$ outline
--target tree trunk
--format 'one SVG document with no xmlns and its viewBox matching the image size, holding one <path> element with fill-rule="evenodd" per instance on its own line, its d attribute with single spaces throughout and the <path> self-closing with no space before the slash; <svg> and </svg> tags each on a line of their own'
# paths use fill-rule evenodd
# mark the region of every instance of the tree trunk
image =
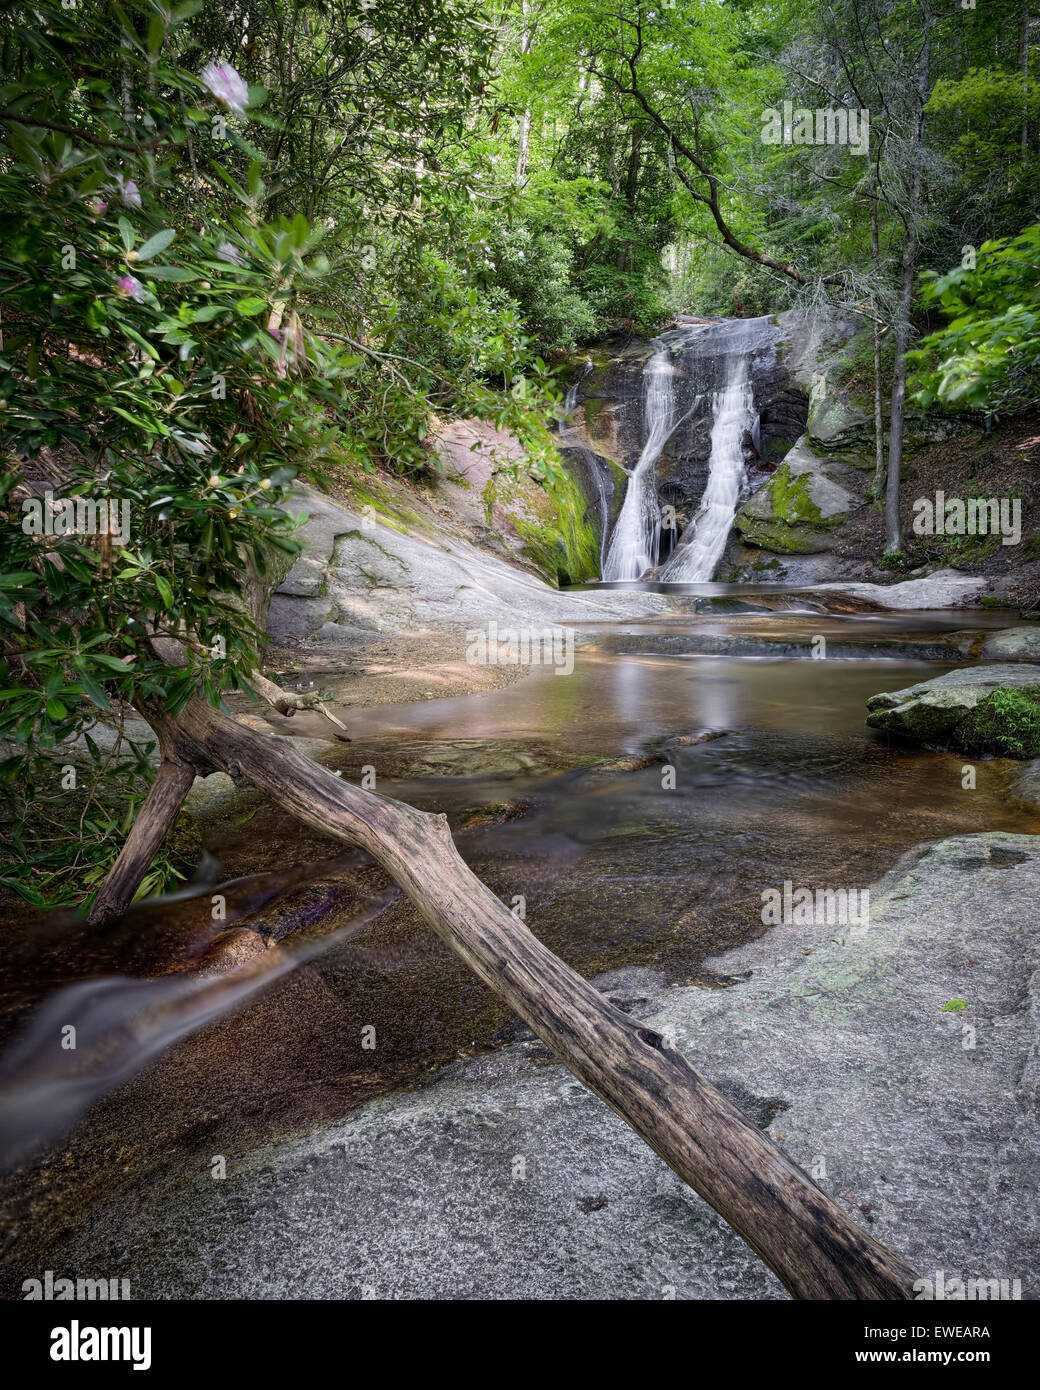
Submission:
<svg viewBox="0 0 1040 1390">
<path fill-rule="evenodd" d="M 882 385 L 881 328 L 879 306 L 875 296 L 873 331 L 874 424 L 875 440 L 875 473 L 873 493 L 876 498 L 883 497 L 886 479 Z M 880 283 L 879 216 L 879 181 L 875 170 L 871 219 L 873 269 L 876 280 Z"/>
<path fill-rule="evenodd" d="M 917 259 L 918 237 L 917 221 L 921 199 L 923 170 L 922 166 L 925 111 L 929 91 L 930 48 L 927 40 L 922 49 L 918 74 L 918 101 L 912 157 L 914 162 L 909 203 L 902 215 L 904 231 L 900 293 L 897 308 L 892 396 L 890 414 L 890 434 L 885 513 L 886 553 L 899 553 L 902 549 L 902 531 L 900 513 L 900 491 L 904 428 L 907 369 L 906 357 L 910 336 L 914 281 Z"/>
<path fill-rule="evenodd" d="M 527 106 L 522 113 L 518 138 L 518 148 L 515 179 L 516 186 L 521 186 L 526 178 L 529 161 L 529 149 L 531 118 L 531 109 Z M 521 54 L 525 56 L 529 53 L 533 42 L 533 24 L 527 23 L 530 12 L 529 0 L 522 0 L 522 15 L 525 22 L 521 42 Z"/>
<path fill-rule="evenodd" d="M 165 746 L 175 749 L 184 765 L 222 764 L 233 777 L 247 779 L 308 825 L 366 850 L 386 869 L 441 938 L 525 1021 L 567 1067 L 622 1118 L 745 1239 L 796 1297 L 808 1299 L 911 1299 L 914 1272 L 855 1225 L 848 1215 L 650 1029 L 614 1007 L 536 938 L 470 870 L 458 854 L 444 817 L 423 812 L 351 785 L 306 757 L 287 741 L 260 735 L 194 698 L 175 719 L 160 712 L 145 712 Z"/>
<path fill-rule="evenodd" d="M 119 855 L 95 899 L 89 915 L 91 922 L 103 922 L 124 912 L 131 903 L 137 890 L 172 826 L 195 779 L 195 767 L 176 758 L 163 755 L 156 776 Z"/>
<path fill-rule="evenodd" d="M 898 554 L 902 549 L 902 531 L 900 513 L 900 491 L 905 412 L 906 378 L 907 374 L 906 357 L 910 332 L 910 318 L 916 257 L 916 232 L 909 227 L 905 234 L 903 253 L 903 268 L 895 334 L 895 353 L 893 367 L 893 385 L 890 412 L 890 434 L 885 511 L 886 553 Z"/>
<path fill-rule="evenodd" d="M 624 199 L 630 225 L 634 225 L 635 221 L 641 164 L 643 133 L 639 126 L 632 126 L 630 140 L 630 149 L 624 188 Z M 630 238 L 625 238 L 616 258 L 616 268 L 623 273 L 628 263 L 633 244 Z"/>
<path fill-rule="evenodd" d="M 1021 150 L 1023 159 L 1028 158 L 1028 113 L 1029 91 L 1029 44 L 1030 14 L 1029 6 L 1027 4 L 1023 12 L 1020 50 L 1023 88 L 1023 113 L 1021 133 Z"/>
</svg>

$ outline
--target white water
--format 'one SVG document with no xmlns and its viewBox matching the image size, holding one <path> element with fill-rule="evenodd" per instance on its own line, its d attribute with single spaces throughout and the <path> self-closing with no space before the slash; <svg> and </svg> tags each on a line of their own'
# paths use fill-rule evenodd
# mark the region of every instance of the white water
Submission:
<svg viewBox="0 0 1040 1390">
<path fill-rule="evenodd" d="M 713 419 L 708 481 L 697 513 L 661 574 L 661 580 L 677 582 L 710 582 L 727 542 L 746 476 L 742 445 L 745 432 L 754 432 L 756 417 L 750 373 L 750 353 L 741 351 L 733 354 L 726 386 L 714 394 L 712 400 Z"/>
<path fill-rule="evenodd" d="M 674 370 L 671 348 L 667 344 L 659 347 L 644 369 L 644 424 L 646 439 L 638 461 L 632 471 L 603 565 L 603 580 L 636 580 L 658 563 L 661 524 L 661 512 L 656 489 L 655 465 L 674 426 Z"/>
</svg>

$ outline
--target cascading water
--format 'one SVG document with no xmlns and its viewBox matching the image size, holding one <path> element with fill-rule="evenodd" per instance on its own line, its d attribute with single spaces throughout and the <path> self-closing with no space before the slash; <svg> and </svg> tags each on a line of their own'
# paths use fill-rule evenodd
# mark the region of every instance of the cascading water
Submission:
<svg viewBox="0 0 1040 1390">
<path fill-rule="evenodd" d="M 728 539 L 746 475 L 743 448 L 745 433 L 754 436 L 756 421 L 753 387 L 750 377 L 750 352 L 738 350 L 730 360 L 727 385 L 712 397 L 713 418 L 708 479 L 698 512 L 661 573 L 661 580 L 676 582 L 705 582 L 711 580 Z"/>
<path fill-rule="evenodd" d="M 675 461 L 690 458 L 690 430 L 702 439 L 710 428 L 707 478 L 695 516 L 656 577 L 671 582 L 710 582 L 725 548 L 746 481 L 745 440 L 759 448 L 752 365 L 761 351 L 773 349 L 779 332 L 772 317 L 691 322 L 653 341 L 655 350 L 644 370 L 644 441 L 641 453 L 633 469 L 603 564 L 603 580 L 639 580 L 661 562 L 662 509 L 658 496 L 658 464 L 669 438 L 676 436 L 666 480 L 670 495 L 676 497 Z"/>
<path fill-rule="evenodd" d="M 674 372 L 672 343 L 670 339 L 655 339 L 655 352 L 644 369 L 644 424 L 645 442 L 639 458 L 631 473 L 603 566 L 603 580 L 637 580 L 658 563 L 661 523 L 661 512 L 656 489 L 655 466 L 674 427 Z"/>
</svg>

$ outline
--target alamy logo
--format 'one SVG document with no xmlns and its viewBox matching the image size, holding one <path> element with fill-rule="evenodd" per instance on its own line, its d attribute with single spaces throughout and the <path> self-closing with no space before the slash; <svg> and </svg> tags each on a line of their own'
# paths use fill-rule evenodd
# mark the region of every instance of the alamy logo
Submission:
<svg viewBox="0 0 1040 1390">
<path fill-rule="evenodd" d="M 869 890 L 797 887 L 789 880 L 780 888 L 769 888 L 762 891 L 762 903 L 761 919 L 764 925 L 795 925 L 852 926 L 854 936 L 862 934 L 869 925 Z"/>
<path fill-rule="evenodd" d="M 967 1279 L 946 1276 L 945 1271 L 936 1271 L 933 1279 L 923 1278 L 913 1282 L 914 1300 L 933 1301 L 951 1300 L 958 1301 L 1021 1301 L 1021 1280 L 989 1278 Z"/>
<path fill-rule="evenodd" d="M 792 101 L 783 101 L 782 110 L 769 108 L 762 112 L 761 143 L 769 145 L 846 145 L 854 155 L 866 155 L 869 151 L 869 109 L 834 108 L 811 110 L 803 108 L 794 109 Z"/>
<path fill-rule="evenodd" d="M 24 1301 L 92 1301 L 96 1300 L 109 1301 L 126 1300 L 131 1297 L 129 1278 L 90 1279 L 82 1278 L 55 1277 L 52 1270 L 46 1270 L 42 1280 L 31 1278 L 24 1281 L 22 1285 Z"/>
<path fill-rule="evenodd" d="M 468 664 L 491 665 L 553 665 L 555 675 L 570 675 L 574 668 L 574 631 L 555 626 L 539 629 L 521 628 L 499 630 L 497 623 L 492 620 L 486 630 L 471 630 L 466 633 L 467 648 L 466 659 Z"/>
<path fill-rule="evenodd" d="M 42 497 L 33 497 L 23 500 L 21 529 L 26 535 L 61 536 L 69 534 L 108 535 L 118 544 L 127 544 L 129 537 L 131 503 L 126 500 L 79 497 L 57 498 L 49 491 Z"/>
<path fill-rule="evenodd" d="M 960 535 L 983 536 L 999 534 L 1003 545 L 1007 546 L 1020 544 L 1022 531 L 1021 522 L 1021 498 L 947 498 L 944 492 L 937 491 L 934 498 L 917 498 L 913 504 L 913 531 L 919 535 Z"/>
<path fill-rule="evenodd" d="M 129 1361 L 133 1363 L 133 1370 L 148 1370 L 151 1365 L 151 1327 L 102 1327 L 82 1326 L 74 1319 L 68 1327 L 54 1327 L 51 1332 L 50 1358 L 54 1361 Z"/>
</svg>

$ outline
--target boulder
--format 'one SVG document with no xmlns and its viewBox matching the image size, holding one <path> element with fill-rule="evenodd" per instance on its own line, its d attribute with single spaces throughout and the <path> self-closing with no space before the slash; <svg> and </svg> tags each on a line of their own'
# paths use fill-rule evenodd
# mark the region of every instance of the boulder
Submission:
<svg viewBox="0 0 1040 1390">
<path fill-rule="evenodd" d="M 947 609 L 978 598 L 988 586 L 988 580 L 981 576 L 966 576 L 952 569 L 943 569 L 918 579 L 902 581 L 888 585 L 872 583 L 836 582 L 816 585 L 819 590 L 841 593 L 870 602 L 882 608 L 900 610 L 931 609 Z"/>
<path fill-rule="evenodd" d="M 821 457 L 811 449 L 808 435 L 803 435 L 776 471 L 737 512 L 734 523 L 744 543 L 784 554 L 807 554 L 829 549 L 834 543 L 833 532 L 850 514 L 859 501 L 855 476 L 849 468 L 838 460 Z"/>
<path fill-rule="evenodd" d="M 979 655 L 985 659 L 1009 662 L 1040 662 L 1040 624 L 1011 628 L 995 633 L 986 638 L 979 650 Z"/>
<path fill-rule="evenodd" d="M 305 549 L 272 600 L 269 630 L 276 640 L 310 640 L 339 646 L 354 645 L 388 633 L 437 629 L 484 629 L 493 620 L 501 630 L 565 623 L 599 622 L 676 610 L 683 602 L 658 594 L 611 590 L 561 592 L 533 574 L 446 531 L 437 537 L 421 536 L 386 525 L 370 516 L 358 516 L 329 498 L 307 489 L 294 498 L 294 507 L 304 509 L 307 519 L 299 533 Z"/>
<path fill-rule="evenodd" d="M 825 369 L 814 376 L 810 398 L 807 434 L 812 444 L 821 450 L 840 451 L 848 462 L 862 468 L 873 467 L 874 431 L 872 411 L 863 404 L 855 401 L 848 392 L 833 385 Z"/>
<path fill-rule="evenodd" d="M 981 700 L 999 688 L 1009 688 L 1040 697 L 1040 673 L 1034 665 L 995 664 L 962 668 L 897 691 L 877 694 L 868 700 L 868 726 L 904 738 L 931 745 L 943 745 L 956 740 L 956 729 Z"/>
</svg>

